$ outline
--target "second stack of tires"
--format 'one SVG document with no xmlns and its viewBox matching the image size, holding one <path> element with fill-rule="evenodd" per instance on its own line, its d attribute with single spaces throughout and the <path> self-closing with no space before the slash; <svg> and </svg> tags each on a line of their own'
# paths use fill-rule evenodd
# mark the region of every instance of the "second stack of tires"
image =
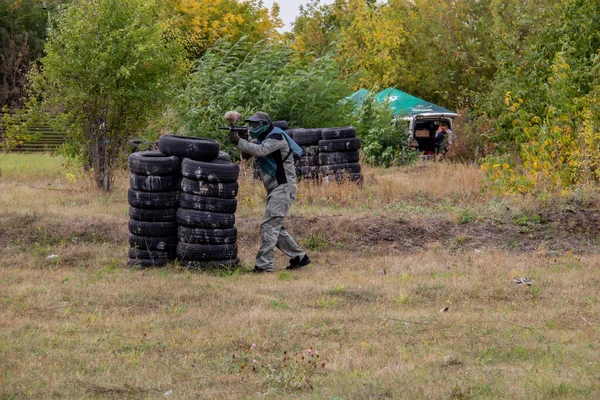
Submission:
<svg viewBox="0 0 600 400">
<path fill-rule="evenodd" d="M 314 179 L 318 178 L 319 174 L 319 152 L 320 154 L 319 142 L 322 138 L 322 129 L 318 128 L 314 129 L 292 129 L 287 132 L 298 145 L 302 148 L 303 152 L 302 156 L 296 163 L 296 168 L 297 176 L 305 178 Z"/>
<path fill-rule="evenodd" d="M 177 223 L 176 218 L 180 181 L 179 173 L 181 161 L 179 157 L 166 155 L 158 151 L 144 151 L 131 154 L 128 159 L 128 164 L 130 171 L 130 188 L 128 192 L 129 212 L 129 238 L 130 248 L 128 252 L 128 266 L 138 265 L 145 268 L 163 266 L 175 258 L 175 252 L 177 241 Z"/>
<path fill-rule="evenodd" d="M 238 265 L 237 248 L 237 230 L 235 226 L 235 213 L 237 205 L 239 166 L 231 162 L 227 153 L 219 153 L 219 144 L 206 142 L 195 151 L 190 148 L 188 138 L 176 139 L 162 136 L 158 148 L 171 147 L 164 150 L 170 153 L 178 153 L 184 156 L 181 166 L 181 192 L 179 196 L 179 208 L 177 212 L 178 235 L 177 255 L 183 265 L 189 268 L 229 267 Z M 182 142 L 180 147 L 177 142 Z"/>
<path fill-rule="evenodd" d="M 319 156 L 319 173 L 325 181 L 333 181 L 338 182 L 348 180 L 358 182 L 362 182 L 362 175 L 359 160 L 360 139 L 356 137 L 356 132 L 354 127 L 339 127 L 337 128 L 326 128 L 322 130 L 322 140 L 318 141 Z"/>
</svg>

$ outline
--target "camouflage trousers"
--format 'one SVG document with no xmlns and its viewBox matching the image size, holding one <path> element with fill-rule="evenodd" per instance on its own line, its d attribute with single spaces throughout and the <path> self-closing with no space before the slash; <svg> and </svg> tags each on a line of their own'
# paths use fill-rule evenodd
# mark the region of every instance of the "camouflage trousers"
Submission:
<svg viewBox="0 0 600 400">
<path fill-rule="evenodd" d="M 300 248 L 284 226 L 286 216 L 292 204 L 296 197 L 296 186 L 289 184 L 282 184 L 277 187 L 268 193 L 265 213 L 261 222 L 260 230 L 261 244 L 256 259 L 256 268 L 269 271 L 273 271 L 274 255 L 274 249 L 277 248 L 287 256 L 293 258 L 298 256 L 303 257 L 305 253 Z"/>
</svg>

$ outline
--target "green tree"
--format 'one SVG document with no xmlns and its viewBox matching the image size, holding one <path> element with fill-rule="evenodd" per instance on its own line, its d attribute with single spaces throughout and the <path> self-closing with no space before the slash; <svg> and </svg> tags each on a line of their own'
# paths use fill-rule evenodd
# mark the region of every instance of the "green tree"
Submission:
<svg viewBox="0 0 600 400">
<path fill-rule="evenodd" d="M 150 119 L 163 108 L 169 99 L 169 95 L 186 67 L 183 61 L 183 53 L 176 43 L 166 42 L 159 22 L 162 11 L 159 0 L 78 0 L 63 9 L 57 17 L 56 26 L 51 32 L 45 47 L 46 55 L 41 61 L 41 67 L 30 74 L 31 91 L 30 104 L 32 111 L 43 110 L 56 116 L 54 120 L 69 136 L 66 153 L 89 167 L 97 186 L 106 191 L 111 190 L 115 170 L 123 164 L 125 143 L 147 125 Z"/>
<path fill-rule="evenodd" d="M 44 43 L 46 36 L 46 29 L 49 15 L 54 12 L 57 2 L 49 1 L 43 3 L 38 0 L 0 0 L 0 109 L 6 106 L 13 110 L 22 106 L 22 98 L 25 94 L 26 75 L 32 64 L 42 56 Z"/>
<path fill-rule="evenodd" d="M 334 126 L 340 123 L 347 123 L 351 105 L 339 101 L 351 92 L 349 84 L 339 78 L 340 73 L 339 66 L 332 56 L 328 55 L 312 60 L 300 59 L 287 44 L 260 42 L 253 44 L 246 37 L 233 44 L 224 41 L 212 48 L 200 59 L 187 87 L 180 97 L 178 106 L 184 128 L 189 134 L 197 136 L 218 137 L 217 127 L 224 124 L 223 115 L 228 110 L 235 109 L 246 115 L 259 110 L 268 111 L 273 119 L 286 120 L 291 126 L 308 128 L 313 127 Z"/>
</svg>

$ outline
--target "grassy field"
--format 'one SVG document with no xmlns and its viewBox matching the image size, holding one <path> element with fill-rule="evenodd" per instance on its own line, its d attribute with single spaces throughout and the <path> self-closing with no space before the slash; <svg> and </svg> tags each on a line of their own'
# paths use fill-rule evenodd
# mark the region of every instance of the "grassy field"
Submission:
<svg viewBox="0 0 600 400">
<path fill-rule="evenodd" d="M 63 166 L 62 159 L 36 155 L 0 155 L 0 398 L 208 398 L 388 399 L 600 398 L 600 256 L 598 196 L 593 190 L 541 198 L 496 197 L 484 190 L 481 171 L 473 166 L 438 163 L 386 170 L 365 168 L 365 185 L 315 185 L 303 181 L 287 226 L 313 259 L 311 266 L 295 272 L 284 271 L 286 260 L 278 253 L 275 274 L 257 276 L 250 273 L 258 245 L 258 228 L 265 196 L 261 185 L 250 179 L 251 170 L 243 168 L 237 221 L 242 268 L 233 271 L 189 272 L 175 264 L 155 270 L 126 269 L 128 207 L 127 202 L 128 175 L 123 171 L 112 194 L 98 193 L 80 172 Z M 527 278 L 531 285 L 514 283 L 517 278 Z"/>
</svg>

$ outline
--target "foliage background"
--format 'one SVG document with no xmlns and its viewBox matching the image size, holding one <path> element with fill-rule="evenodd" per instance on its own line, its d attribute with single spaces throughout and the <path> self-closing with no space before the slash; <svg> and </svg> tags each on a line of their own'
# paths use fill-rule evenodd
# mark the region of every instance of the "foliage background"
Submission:
<svg viewBox="0 0 600 400">
<path fill-rule="evenodd" d="M 280 32 L 279 6 L 267 10 L 261 1 L 217 0 L 167 0 L 160 20 L 165 40 L 183 45 L 189 65 L 189 83 L 174 103 L 141 124 L 136 135 L 146 134 L 149 140 L 172 129 L 205 136 L 216 135 L 219 114 L 232 107 L 244 112 L 267 108 L 278 119 L 286 119 L 293 125 L 309 126 L 357 123 L 354 115 L 337 102 L 357 88 L 394 87 L 461 113 L 459 139 L 452 155 L 456 161 L 480 162 L 488 172 L 491 185 L 501 192 L 524 192 L 573 188 L 598 183 L 598 64 L 600 49 L 600 3 L 581 0 L 472 0 L 412 1 L 336 0 L 325 6 L 314 0 L 303 6 L 291 32 Z M 42 58 L 41 45 L 60 5 L 69 5 L 71 1 L 49 1 L 45 12 L 33 0 L 1 1 L 0 6 L 0 45 L 4 49 L 0 61 L 0 101 L 14 110 L 22 106 L 26 72 Z M 373 152 L 365 155 L 372 160 L 389 165 L 389 155 L 400 150 L 376 149 L 361 126 L 361 135 Z"/>
</svg>

